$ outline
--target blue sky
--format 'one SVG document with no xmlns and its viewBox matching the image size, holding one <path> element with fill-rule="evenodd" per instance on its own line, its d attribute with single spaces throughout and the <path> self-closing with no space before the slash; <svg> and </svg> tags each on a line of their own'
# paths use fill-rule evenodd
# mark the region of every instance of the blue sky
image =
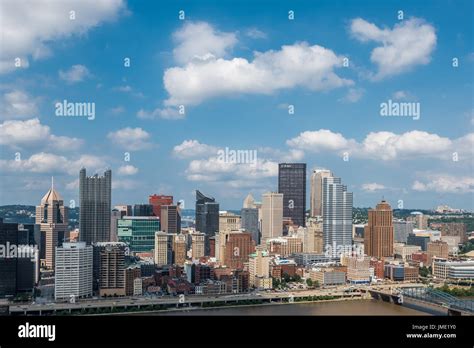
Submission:
<svg viewBox="0 0 474 348">
<path fill-rule="evenodd" d="M 55 175 L 55 186 L 67 201 L 78 199 L 77 177 L 82 164 L 92 173 L 110 167 L 113 172 L 113 204 L 146 202 L 150 193 L 172 194 L 192 208 L 195 188 L 216 197 L 223 209 L 238 209 L 249 191 L 258 199 L 262 192 L 277 189 L 277 163 L 283 161 L 305 162 L 311 168 L 330 168 L 354 193 L 354 206 L 373 206 L 384 196 L 394 207 L 401 199 L 405 208 L 431 208 L 441 204 L 474 210 L 473 147 L 473 5 L 471 1 L 279 1 L 189 1 L 21 1 L 2 1 L 2 49 L 0 55 L 0 136 L 1 204 L 37 204 L 50 185 L 50 176 Z M 62 101 L 96 103 L 95 119 L 55 116 L 55 102 Z M 418 121 L 410 117 L 381 117 L 380 104 L 388 101 L 418 103 L 422 113 Z M 236 150 L 257 150 L 257 165 L 218 162 L 216 152 L 225 147 Z M 131 58 L 131 67 L 124 67 L 124 58 Z M 185 11 L 185 20 L 178 19 L 179 10 Z M 294 105 L 295 114 L 288 114 L 288 105 Z M 288 11 L 294 11 L 294 20 L 288 20 Z M 15 58 L 20 58 L 21 67 L 14 67 Z M 458 67 L 453 67 L 452 58 L 458 58 Z M 343 66 L 344 57 L 349 59 L 349 67 Z M 184 105 L 185 115 L 179 114 L 179 107 Z M 124 161 L 125 152 L 130 153 L 130 161 Z"/>
</svg>

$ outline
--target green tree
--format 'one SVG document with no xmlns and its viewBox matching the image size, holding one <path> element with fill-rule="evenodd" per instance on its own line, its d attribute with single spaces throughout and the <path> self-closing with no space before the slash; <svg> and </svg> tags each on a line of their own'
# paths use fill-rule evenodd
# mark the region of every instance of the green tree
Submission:
<svg viewBox="0 0 474 348">
<path fill-rule="evenodd" d="M 306 283 L 308 287 L 312 287 L 313 286 L 313 282 L 311 278 L 307 278 L 306 281 Z"/>
</svg>

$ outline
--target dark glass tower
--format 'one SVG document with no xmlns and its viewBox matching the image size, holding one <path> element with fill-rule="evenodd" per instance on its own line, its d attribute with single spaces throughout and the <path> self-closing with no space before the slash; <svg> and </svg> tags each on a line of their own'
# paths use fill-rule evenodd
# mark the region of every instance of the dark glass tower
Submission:
<svg viewBox="0 0 474 348">
<path fill-rule="evenodd" d="M 18 261 L 16 257 L 2 257 L 0 260 L 0 297 L 13 296 L 16 294 L 17 268 Z M 6 251 L 10 250 L 10 245 L 17 246 L 18 244 L 18 223 L 3 223 L 3 219 L 0 218 L 0 244 L 4 246 Z"/>
<path fill-rule="evenodd" d="M 293 223 L 300 226 L 305 226 L 306 194 L 306 163 L 279 163 L 278 188 L 278 192 L 283 194 L 283 218 L 291 218 Z"/>
<path fill-rule="evenodd" d="M 111 205 L 111 170 L 107 170 L 103 176 L 96 175 L 89 177 L 86 176 L 86 170 L 84 167 L 80 172 L 79 192 L 80 200 L 80 212 L 79 229 L 80 227 L 79 239 L 89 245 L 98 242 L 110 242 Z"/>
<path fill-rule="evenodd" d="M 209 238 L 215 235 L 219 230 L 219 203 L 216 202 L 214 198 L 203 195 L 200 191 L 196 190 L 196 208 L 195 212 L 196 224 L 196 230 L 206 235 L 205 250 L 207 256 L 210 253 Z"/>
<path fill-rule="evenodd" d="M 260 244 L 260 237 L 258 225 L 258 209 L 254 208 L 242 208 L 241 211 L 241 224 L 242 228 L 251 233 L 252 237 L 252 238 L 255 242 L 256 245 Z"/>
</svg>

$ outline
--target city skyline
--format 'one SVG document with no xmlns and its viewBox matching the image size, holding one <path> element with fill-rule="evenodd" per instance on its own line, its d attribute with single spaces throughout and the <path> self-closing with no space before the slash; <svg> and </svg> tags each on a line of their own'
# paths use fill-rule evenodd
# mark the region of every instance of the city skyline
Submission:
<svg viewBox="0 0 474 348">
<path fill-rule="evenodd" d="M 192 203 L 195 189 L 212 193 L 223 207 L 237 210 L 248 191 L 258 197 L 265 192 L 277 190 L 278 163 L 291 162 L 307 163 L 307 179 L 316 168 L 330 169 L 335 176 L 343 177 L 354 197 L 354 206 L 373 206 L 382 196 L 394 206 L 401 199 L 405 208 L 428 209 L 444 204 L 473 211 L 473 153 L 472 74 L 473 70 L 472 33 L 468 23 L 473 4 L 464 2 L 421 8 L 418 2 L 386 3 L 375 9 L 352 3 L 336 9 L 325 2 L 302 5 L 278 1 L 268 10 L 261 4 L 252 4 L 252 10 L 229 3 L 211 7 L 205 2 L 187 2 L 184 20 L 179 19 L 179 5 L 168 2 L 159 5 L 113 0 L 96 13 L 92 2 L 74 2 L 76 18 L 69 20 L 69 8 L 57 7 L 54 18 L 47 24 L 41 20 L 48 13 L 40 6 L 30 6 L 27 10 L 35 14 L 32 20 L 22 24 L 25 43 L 13 46 L 1 56 L 1 144 L 0 169 L 2 177 L 0 204 L 36 204 L 36 198 L 47 186 L 50 176 L 54 175 L 66 202 L 78 201 L 76 172 L 84 165 L 94 173 L 110 168 L 115 172 L 113 205 L 125 202 L 145 202 L 150 193 L 174 194 L 176 200 Z M 415 103 L 412 117 L 394 117 L 395 103 Z M 2 9 L 9 19 L 5 25 L 15 27 L 21 17 L 16 7 Z M 248 164 L 228 155 L 233 151 L 245 153 Z M 416 37 L 413 47 L 405 46 L 405 37 Z M 185 82 L 193 78 L 197 88 L 191 88 Z M 390 109 L 388 114 L 382 112 L 382 104 Z M 385 42 L 393 57 L 384 48 L 380 41 Z M 225 152 L 224 160 L 219 158 L 219 150 Z M 290 9 L 294 12 L 294 19 L 288 19 Z M 87 103 L 80 111 L 76 103 Z M 15 58 L 20 58 L 20 66 L 15 66 Z M 157 20 L 156 13 L 167 14 Z"/>
</svg>

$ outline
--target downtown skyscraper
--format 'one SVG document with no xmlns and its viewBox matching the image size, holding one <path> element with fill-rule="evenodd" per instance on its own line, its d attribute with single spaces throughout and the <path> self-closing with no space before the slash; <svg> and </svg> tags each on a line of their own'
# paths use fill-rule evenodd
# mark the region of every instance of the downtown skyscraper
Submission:
<svg viewBox="0 0 474 348">
<path fill-rule="evenodd" d="M 336 253 L 337 249 L 342 247 L 345 250 L 352 247 L 352 220 L 353 198 L 353 194 L 348 192 L 346 186 L 342 184 L 341 178 L 333 177 L 323 178 L 323 226 L 324 248 L 326 251 L 331 247 L 331 257 L 339 257 L 340 255 Z"/>
<path fill-rule="evenodd" d="M 52 182 L 51 187 L 42 199 L 40 205 L 36 207 L 36 223 L 40 228 L 40 247 L 41 253 L 40 257 L 43 265 L 50 269 L 54 269 L 55 265 L 55 258 L 56 248 L 62 245 L 68 226 L 68 208 L 64 206 L 63 200 L 57 191 L 55 190 Z"/>
<path fill-rule="evenodd" d="M 216 202 L 214 198 L 208 197 L 203 194 L 198 190 L 196 190 L 196 206 L 195 213 L 196 227 L 196 231 L 200 232 L 205 234 L 206 238 L 205 245 L 205 252 L 208 256 L 210 252 L 209 238 L 213 236 L 219 232 L 219 203 Z"/>
<path fill-rule="evenodd" d="M 323 169 L 315 169 L 311 175 L 310 180 L 310 217 L 323 216 L 323 206 L 322 202 L 323 202 L 322 198 L 323 194 L 323 180 L 324 178 L 333 176 L 331 171 Z"/>
<path fill-rule="evenodd" d="M 88 177 L 86 174 L 86 168 L 80 169 L 79 184 L 79 195 L 80 203 L 79 226 L 80 231 L 79 236 L 80 241 L 86 242 L 89 245 L 99 242 L 110 242 L 111 205 L 111 185 L 112 175 L 111 170 L 105 171 L 104 176 L 98 176 L 98 174 Z"/>
<path fill-rule="evenodd" d="M 283 194 L 283 218 L 291 218 L 293 224 L 300 226 L 305 226 L 306 194 L 306 163 L 279 163 L 278 184 L 278 192 Z"/>
<path fill-rule="evenodd" d="M 375 208 L 368 211 L 368 223 L 365 227 L 364 236 L 364 250 L 367 255 L 379 258 L 393 256 L 394 228 L 392 220 L 393 218 L 393 214 L 391 206 L 383 199 Z"/>
<path fill-rule="evenodd" d="M 279 193 L 270 192 L 262 194 L 262 227 L 261 244 L 266 243 L 267 239 L 281 237 L 283 232 L 283 194 Z"/>
</svg>

